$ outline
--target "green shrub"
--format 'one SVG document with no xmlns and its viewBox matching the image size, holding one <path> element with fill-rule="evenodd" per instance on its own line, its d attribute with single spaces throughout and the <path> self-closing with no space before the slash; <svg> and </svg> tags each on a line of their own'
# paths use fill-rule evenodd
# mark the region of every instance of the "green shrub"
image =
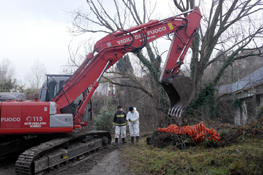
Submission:
<svg viewBox="0 0 263 175">
<path fill-rule="evenodd" d="M 257 107 L 257 118 L 262 118 L 263 116 L 263 105 L 261 105 Z"/>
<path fill-rule="evenodd" d="M 100 114 L 95 117 L 94 118 L 94 126 L 95 130 L 105 130 L 111 132 L 113 131 L 113 125 L 112 123 L 114 115 L 116 111 L 116 107 L 110 103 L 111 101 L 111 99 L 108 99 L 105 103 L 105 104 L 101 109 L 99 113 Z"/>
</svg>

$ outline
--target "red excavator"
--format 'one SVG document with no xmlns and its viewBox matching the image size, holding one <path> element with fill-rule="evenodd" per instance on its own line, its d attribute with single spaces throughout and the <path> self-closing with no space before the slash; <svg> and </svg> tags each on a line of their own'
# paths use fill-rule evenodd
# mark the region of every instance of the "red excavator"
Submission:
<svg viewBox="0 0 263 175">
<path fill-rule="evenodd" d="M 178 15 L 161 20 L 152 20 L 147 23 L 130 28 L 126 30 L 118 30 L 109 34 L 95 43 L 93 52 L 89 53 L 86 58 L 74 74 L 65 81 L 59 81 L 52 85 L 51 81 L 47 81 L 45 93 L 39 94 L 49 98 L 43 101 L 36 100 L 32 101 L 12 101 L 0 102 L 0 157 L 16 151 L 22 152 L 19 156 L 15 165 L 17 174 L 38 174 L 67 163 L 71 160 L 76 160 L 92 151 L 111 143 L 111 136 L 109 132 L 105 131 L 85 131 L 77 129 L 87 125 L 88 120 L 85 114 L 88 103 L 93 93 L 98 86 L 103 73 L 113 65 L 128 52 L 135 52 L 140 50 L 147 44 L 165 35 L 172 34 L 173 38 L 164 68 L 160 78 L 160 82 L 168 94 L 170 101 L 170 107 L 169 114 L 172 115 L 180 116 L 182 111 L 189 103 L 192 97 L 192 86 L 190 78 L 178 75 L 179 69 L 183 62 L 186 53 L 200 25 L 201 14 L 197 6 L 194 9 Z M 75 108 L 72 104 L 83 93 L 79 104 Z M 59 89 L 58 93 L 52 89 L 47 88 L 52 86 Z"/>
</svg>

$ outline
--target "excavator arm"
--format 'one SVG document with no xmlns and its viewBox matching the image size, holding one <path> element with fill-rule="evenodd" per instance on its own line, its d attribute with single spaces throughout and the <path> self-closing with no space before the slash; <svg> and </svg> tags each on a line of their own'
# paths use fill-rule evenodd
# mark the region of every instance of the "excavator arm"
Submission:
<svg viewBox="0 0 263 175">
<path fill-rule="evenodd" d="M 76 128 L 87 125 L 87 121 L 83 117 L 87 104 L 98 85 L 103 73 L 113 65 L 128 52 L 136 52 L 140 50 L 147 44 L 165 35 L 173 34 L 173 38 L 164 68 L 160 78 L 160 82 L 168 94 L 171 103 L 169 113 L 171 115 L 180 116 L 182 111 L 188 104 L 192 97 L 191 92 L 191 82 L 190 78 L 179 76 L 178 71 L 184 59 L 186 53 L 193 39 L 195 34 L 199 28 L 201 16 L 199 9 L 197 7 L 192 10 L 176 16 L 161 20 L 153 20 L 147 23 L 124 30 L 120 30 L 111 33 L 100 40 L 95 44 L 93 52 L 89 53 L 84 61 L 74 74 L 67 80 L 62 89 L 51 101 L 40 101 L 36 98 L 34 101 L 14 100 L 4 102 L 0 102 L 0 157 L 15 152 L 25 151 L 18 158 L 15 165 L 15 170 L 17 174 L 43 174 L 69 163 L 78 160 L 83 160 L 83 156 L 101 148 L 106 145 L 111 143 L 111 136 L 109 132 L 105 131 L 80 131 L 72 132 Z M 68 112 L 67 107 L 83 92 L 87 92 L 74 114 Z M 180 15 L 185 15 L 188 14 L 185 18 Z"/>
<path fill-rule="evenodd" d="M 61 113 L 61 109 L 73 102 L 82 92 L 88 88 L 87 93 L 79 107 L 74 117 L 75 118 L 74 125 L 86 125 L 86 122 L 81 122 L 81 117 L 85 111 L 85 107 L 99 83 L 98 83 L 104 72 L 112 66 L 128 52 L 135 52 L 140 50 L 147 44 L 159 38 L 169 34 L 173 34 L 173 38 L 164 67 L 163 71 L 160 78 L 160 82 L 167 92 L 171 102 L 170 111 L 177 109 L 177 111 L 182 111 L 183 107 L 176 107 L 182 105 L 187 105 L 190 99 L 189 94 L 185 95 L 184 94 L 189 92 L 173 92 L 178 90 L 173 85 L 173 79 L 178 76 L 178 71 L 184 59 L 186 53 L 200 25 L 201 14 L 198 7 L 195 7 L 187 17 L 181 17 L 182 14 L 172 17 L 161 20 L 152 20 L 147 23 L 124 30 L 120 30 L 113 32 L 96 42 L 94 46 L 94 51 L 88 54 L 86 58 L 74 74 L 65 84 L 62 91 L 55 96 L 52 101 L 56 102 L 57 108 L 57 113 Z M 186 82 L 180 77 L 180 83 L 175 85 L 182 86 L 182 83 Z M 191 82 L 186 85 L 191 87 Z M 182 100 L 180 97 L 182 95 Z"/>
</svg>

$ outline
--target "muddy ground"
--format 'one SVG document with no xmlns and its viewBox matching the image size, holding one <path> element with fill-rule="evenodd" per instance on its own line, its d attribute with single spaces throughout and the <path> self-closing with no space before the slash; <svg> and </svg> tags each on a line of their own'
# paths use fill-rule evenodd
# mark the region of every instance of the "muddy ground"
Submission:
<svg viewBox="0 0 263 175">
<path fill-rule="evenodd" d="M 125 168 L 127 165 L 123 162 L 120 161 L 120 157 L 123 146 L 125 146 L 129 144 L 127 143 L 125 144 L 120 144 L 116 147 L 112 145 L 108 145 L 107 147 L 100 150 L 91 154 L 90 155 L 90 156 L 83 159 L 81 163 L 72 164 L 70 167 L 64 167 L 58 170 L 48 173 L 48 175 L 54 175 L 52 174 L 61 175 L 106 175 L 126 175 Z M 16 156 L 7 159 L 1 160 L 0 161 L 0 175 L 15 175 L 15 171 L 14 167 L 15 167 Z"/>
</svg>

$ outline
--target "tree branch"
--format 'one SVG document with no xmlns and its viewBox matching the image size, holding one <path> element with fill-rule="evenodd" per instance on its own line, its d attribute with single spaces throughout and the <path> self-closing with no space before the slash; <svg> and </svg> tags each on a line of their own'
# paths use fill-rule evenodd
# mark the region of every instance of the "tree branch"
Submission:
<svg viewBox="0 0 263 175">
<path fill-rule="evenodd" d="M 102 77 L 104 78 L 108 81 L 106 82 L 112 83 L 112 84 L 124 87 L 131 87 L 139 90 L 145 93 L 146 94 L 152 99 L 156 101 L 157 101 L 156 97 L 154 96 L 152 92 L 147 91 L 140 82 L 136 80 L 137 79 L 129 74 L 127 74 L 119 72 L 107 72 L 109 73 L 113 73 L 121 75 L 125 78 L 129 78 L 131 80 L 135 83 L 137 84 L 137 86 L 128 84 L 125 84 L 117 83 L 108 78 L 104 76 Z"/>
</svg>

